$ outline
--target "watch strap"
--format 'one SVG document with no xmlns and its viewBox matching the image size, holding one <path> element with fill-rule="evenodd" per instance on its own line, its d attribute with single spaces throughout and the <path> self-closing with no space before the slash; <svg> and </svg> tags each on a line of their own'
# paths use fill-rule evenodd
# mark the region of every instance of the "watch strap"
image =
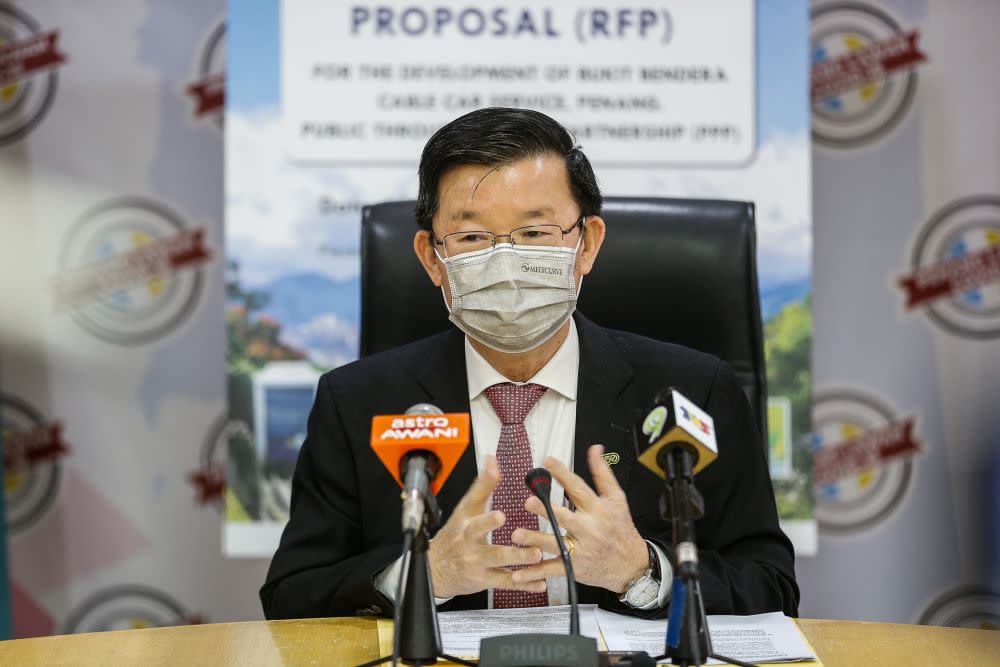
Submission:
<svg viewBox="0 0 1000 667">
<path fill-rule="evenodd" d="M 661 563 L 656 550 L 651 541 L 646 541 L 648 552 L 650 576 L 659 582 L 662 582 Z"/>
</svg>

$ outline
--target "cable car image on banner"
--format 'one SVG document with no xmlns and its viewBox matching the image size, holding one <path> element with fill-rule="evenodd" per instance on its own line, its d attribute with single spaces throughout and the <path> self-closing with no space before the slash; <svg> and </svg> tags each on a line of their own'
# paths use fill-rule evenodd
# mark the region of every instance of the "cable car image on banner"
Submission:
<svg viewBox="0 0 1000 667">
<path fill-rule="evenodd" d="M 317 383 L 321 374 L 312 364 L 306 361 L 278 361 L 269 363 L 252 376 L 255 445 L 261 474 L 265 478 L 290 479 L 299 450 L 305 438 L 307 420 L 314 400 Z"/>
</svg>

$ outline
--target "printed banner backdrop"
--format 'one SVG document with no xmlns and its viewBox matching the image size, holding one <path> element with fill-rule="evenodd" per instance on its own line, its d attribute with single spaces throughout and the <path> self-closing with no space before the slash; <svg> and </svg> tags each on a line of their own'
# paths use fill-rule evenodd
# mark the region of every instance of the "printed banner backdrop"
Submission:
<svg viewBox="0 0 1000 667">
<path fill-rule="evenodd" d="M 1000 414 L 996 411 L 1000 347 L 1000 88 L 991 84 L 1000 55 L 994 28 L 1000 24 L 1000 5 L 972 0 L 880 0 L 876 2 L 813 1 L 811 14 L 813 179 L 815 197 L 814 402 L 816 510 L 820 531 L 820 556 L 798 561 L 804 616 L 1000 628 L 1000 517 L 997 501 L 1000 484 Z"/>
<path fill-rule="evenodd" d="M 11 638 L 10 594 L 6 522 L 5 515 L 5 496 L 0 495 L 0 640 Z M 5 443 L 3 423 L 0 421 L 0 456 L 5 456 L 7 444 Z M 2 368 L 0 368 L 0 379 L 2 379 Z"/>
<path fill-rule="evenodd" d="M 428 8 L 399 0 L 371 5 L 302 0 L 232 4 L 226 131 L 226 270 L 229 419 L 223 439 L 228 444 L 230 476 L 226 494 L 225 550 L 232 556 L 272 555 L 288 513 L 290 477 L 319 374 L 358 355 L 360 209 L 365 203 L 416 198 L 416 168 L 422 146 L 438 127 L 467 111 L 484 106 L 519 106 L 545 111 L 571 129 L 592 160 L 605 194 L 740 199 L 756 202 L 761 292 L 766 327 L 772 472 L 782 521 L 801 554 L 815 553 L 810 447 L 811 243 L 810 144 L 806 98 L 808 86 L 807 11 L 801 4 L 730 0 L 699 4 L 672 0 L 644 8 L 614 0 L 596 6 L 575 2 L 537 6 L 497 3 L 486 8 L 449 0 Z M 253 51 L 235 48 L 238 39 L 254 45 Z"/>
<path fill-rule="evenodd" d="M 266 572 L 266 560 L 233 561 L 223 557 L 219 528 L 225 452 L 216 446 L 226 411 L 222 226 L 223 188 L 222 76 L 225 58 L 224 2 L 119 2 L 0 1 L 0 286 L 0 417 L 5 445 L 5 495 L 14 635 L 23 636 L 261 617 L 256 591 Z"/>
</svg>

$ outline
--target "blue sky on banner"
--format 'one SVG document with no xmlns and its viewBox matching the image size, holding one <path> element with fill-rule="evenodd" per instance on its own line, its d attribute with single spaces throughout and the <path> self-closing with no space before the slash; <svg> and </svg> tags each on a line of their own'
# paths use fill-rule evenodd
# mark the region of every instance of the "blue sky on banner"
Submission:
<svg viewBox="0 0 1000 667">
<path fill-rule="evenodd" d="M 807 131 L 809 120 L 808 101 L 801 83 L 807 78 L 808 59 L 808 7 L 800 0 L 757 0 L 758 116 L 759 142 L 769 142 L 779 135 L 792 135 Z M 252 112 L 278 106 L 280 102 L 280 0 L 247 0 L 229 4 L 228 19 L 231 28 L 228 36 L 228 61 L 241 63 L 239 67 L 231 68 L 228 74 L 227 105 L 231 111 Z M 796 50 L 789 49 L 788 34 L 801 34 L 802 39 Z M 798 105 L 789 102 L 796 99 L 801 100 Z"/>
<path fill-rule="evenodd" d="M 356 290 L 360 268 L 358 258 L 358 204 L 372 201 L 413 198 L 417 189 L 414 166 L 379 169 L 377 178 L 358 178 L 356 170 L 331 165 L 303 167 L 289 164 L 281 114 L 281 0 L 249 0 L 229 5 L 226 163 L 227 255 L 240 261 L 242 282 L 251 288 L 270 289 L 294 272 L 312 279 L 319 275 L 331 282 L 330 290 Z M 645 194 L 659 192 L 680 196 L 749 200 L 757 203 L 760 284 L 767 318 L 787 302 L 801 300 L 810 286 L 812 244 L 808 86 L 809 15 L 806 3 L 789 0 L 757 0 L 757 103 L 758 149 L 753 163 L 744 169 L 660 169 L 642 173 L 614 170 L 601 172 L 608 194 Z M 337 315 L 337 331 L 350 329 L 358 318 L 356 300 L 349 299 Z M 354 206 L 332 213 L 320 214 L 316 203 L 328 198 Z M 302 333 L 300 345 L 314 337 L 311 329 Z M 321 239 L 330 252 L 317 252 L 317 239 Z"/>
</svg>

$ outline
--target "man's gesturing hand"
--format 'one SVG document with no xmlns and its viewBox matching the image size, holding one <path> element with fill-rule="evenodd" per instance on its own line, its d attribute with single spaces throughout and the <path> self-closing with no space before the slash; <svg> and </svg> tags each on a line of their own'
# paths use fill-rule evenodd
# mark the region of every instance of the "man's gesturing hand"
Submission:
<svg viewBox="0 0 1000 667">
<path fill-rule="evenodd" d="M 604 446 L 594 445 L 588 449 L 588 462 L 598 493 L 594 492 L 583 479 L 571 472 L 564 463 L 550 457 L 545 460 L 545 466 L 562 486 L 576 507 L 575 512 L 559 505 L 553 508 L 559 525 L 572 537 L 577 550 L 572 558 L 575 576 L 579 582 L 620 593 L 626 590 L 630 582 L 642 574 L 648 566 L 648 551 L 646 543 L 633 524 L 625 494 L 603 457 Z M 518 584 L 543 581 L 549 577 L 565 576 L 563 565 L 558 557 L 513 572 L 513 580 Z M 548 553 L 559 554 L 554 535 L 523 529 L 515 530 L 511 538 L 515 543 L 537 547 Z M 532 495 L 525 504 L 527 510 L 547 520 L 547 514 L 541 501 Z"/>
<path fill-rule="evenodd" d="M 485 512 L 486 505 L 500 479 L 496 458 L 488 455 L 485 470 L 479 474 L 448 520 L 431 541 L 428 555 L 434 595 L 441 598 L 478 592 L 487 588 L 514 589 L 533 592 L 543 592 L 547 589 L 545 579 L 517 583 L 512 580 L 512 572 L 504 568 L 508 566 L 540 563 L 542 556 L 540 549 L 533 547 L 498 546 L 487 543 L 487 534 L 504 524 L 505 518 L 502 511 Z"/>
</svg>

